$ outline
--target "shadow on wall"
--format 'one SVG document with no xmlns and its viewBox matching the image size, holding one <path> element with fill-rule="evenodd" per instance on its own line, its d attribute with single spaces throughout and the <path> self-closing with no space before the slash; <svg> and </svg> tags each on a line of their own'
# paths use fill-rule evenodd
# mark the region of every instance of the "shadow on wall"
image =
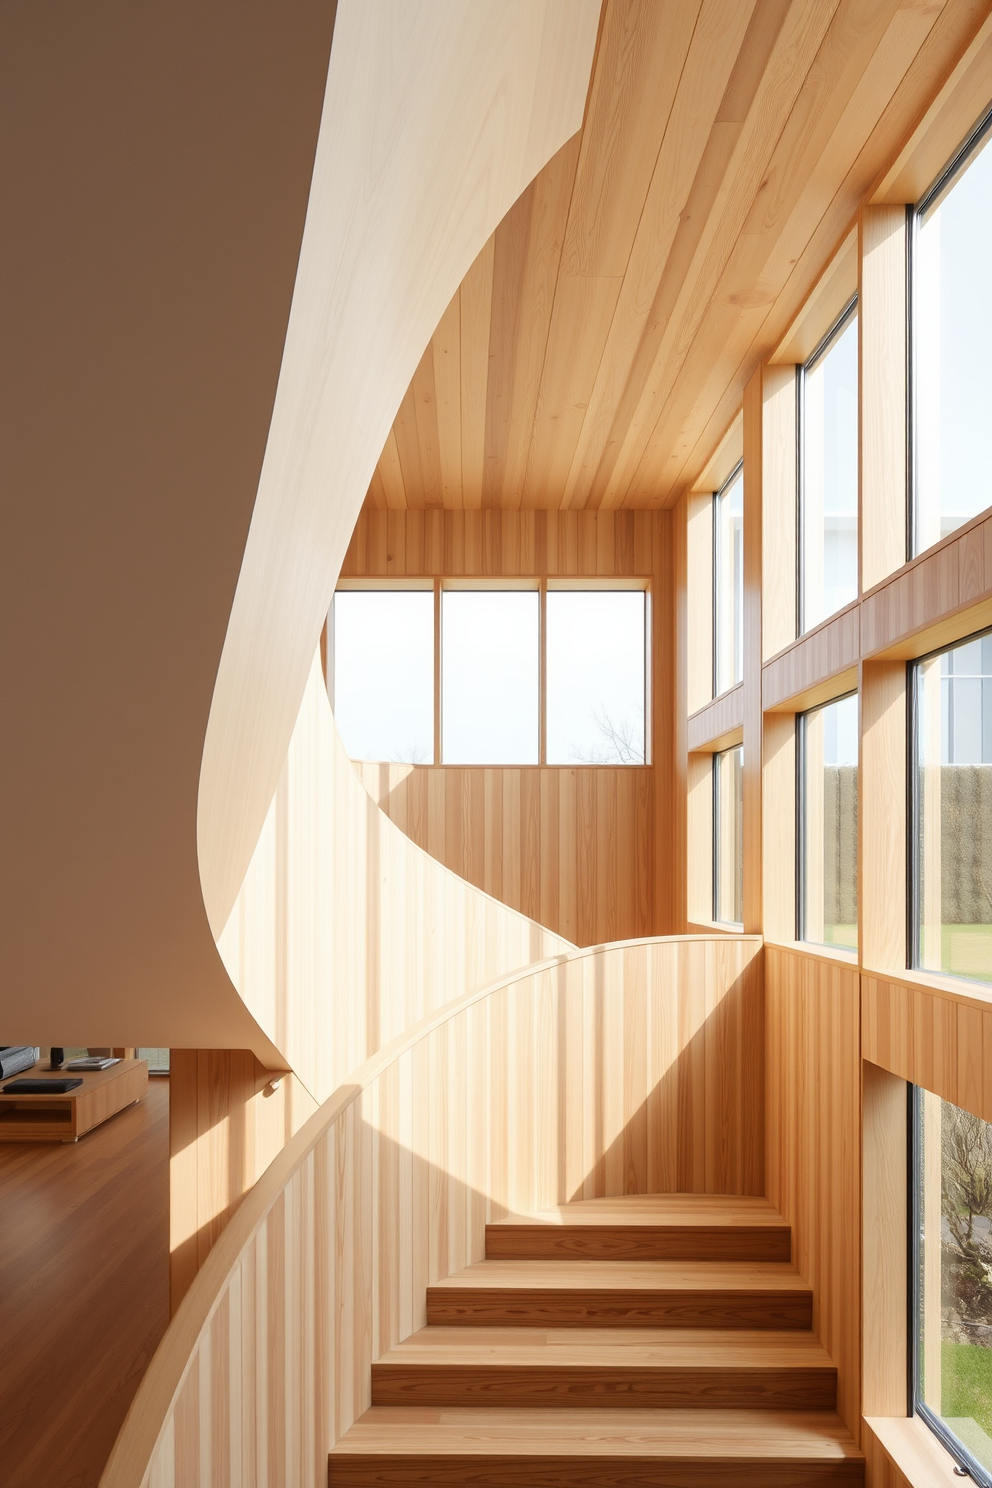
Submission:
<svg viewBox="0 0 992 1488">
<path fill-rule="evenodd" d="M 487 1135 L 481 1120 L 454 1099 L 451 1118 L 438 1130 L 454 1082 L 469 1088 L 468 1072 L 428 1049 L 411 1051 L 405 1075 L 395 1070 L 357 1096 L 274 1203 L 238 1263 L 201 1339 L 197 1367 L 187 1372 L 160 1453 L 180 1455 L 185 1450 L 193 1463 L 206 1451 L 229 1451 L 247 1461 L 267 1452 L 269 1481 L 287 1470 L 285 1451 L 300 1453 L 287 1480 L 316 1485 L 326 1481 L 326 1453 L 371 1403 L 371 1361 L 426 1324 L 427 1287 L 485 1256 L 485 1223 L 532 1206 L 534 1195 L 545 1189 L 543 1205 L 584 1198 L 669 1191 L 763 1193 L 761 1066 L 745 1068 L 742 1028 L 760 1029 L 753 979 L 741 977 L 579 1179 L 570 1178 L 569 1149 L 586 1136 L 606 1141 L 612 1093 L 604 1079 L 573 1107 L 566 1081 L 559 1083 L 542 1123 L 511 1122 L 511 1084 L 489 1092 L 495 1124 Z M 603 986 L 593 994 L 592 1037 L 609 1037 Z M 299 1383 L 297 1393 L 267 1388 L 271 1368 Z M 204 1391 L 215 1402 L 231 1402 L 207 1417 L 195 1411 Z M 534 1136 L 529 1151 L 516 1145 L 523 1130 Z M 501 1202 L 487 1196 L 487 1186 L 499 1186 L 506 1196 Z M 233 1421 L 240 1421 L 241 1442 L 228 1437 Z M 453 1038 L 447 1052 L 457 1063 L 459 1039 Z M 398 1126 L 407 1131 L 406 1141 L 387 1133 Z"/>
<path fill-rule="evenodd" d="M 480 890 L 582 947 L 656 933 L 653 853 L 655 809 L 652 767 L 606 766 L 552 766 L 536 767 L 431 766 L 355 761 L 355 769 L 364 786 L 386 816 L 422 850 Z"/>
<path fill-rule="evenodd" d="M 685 1006 L 661 1026 L 637 1012 L 648 1005 L 644 988 L 628 977 L 619 1008 L 604 956 L 592 957 L 579 1026 L 565 996 L 557 997 L 532 1028 L 533 1039 L 518 1041 L 517 1057 L 480 1074 L 494 1122 L 487 1133 L 470 1121 L 465 1133 L 450 1123 L 443 1144 L 405 1145 L 375 1133 L 381 1181 L 394 1204 L 400 1201 L 388 1175 L 402 1173 L 410 1208 L 402 1229 L 410 1237 L 413 1217 L 419 1213 L 431 1257 L 454 1256 L 453 1268 L 479 1258 L 463 1230 L 494 1184 L 509 1194 L 543 1189 L 545 1206 L 619 1194 L 676 1192 L 757 1194 L 764 1193 L 763 992 L 759 976 L 741 974 L 692 1032 L 694 1010 Z M 314 1109 L 288 1075 L 276 1092 L 251 1054 L 234 1051 L 176 1051 L 174 1079 L 196 1117 L 173 1129 L 172 1292 L 175 1306 L 254 1181 Z M 418 1104 L 410 1094 L 409 1118 L 411 1138 L 420 1122 L 442 1121 L 451 1083 L 468 1084 L 467 1051 L 455 1040 L 445 1061 L 430 1061 Z M 520 1076 L 554 1091 L 533 1131 L 514 1119 L 514 1080 Z M 632 1111 L 627 1103 L 638 1082 L 637 1053 L 645 1069 L 686 1036 Z M 583 1047 L 615 1051 L 609 1068 L 595 1058 L 580 1093 L 575 1087 L 576 1036 Z M 182 1186 L 193 1184 L 201 1196 L 209 1173 L 213 1211 L 205 1223 L 193 1205 L 183 1208 Z M 456 1230 L 445 1244 L 428 1232 L 441 1197 Z M 497 1038 L 508 1037 L 509 1004 L 490 1029 Z M 576 1171 L 575 1151 L 594 1154 L 588 1168 Z M 546 1046 L 554 1052 L 550 1069 L 541 1056 Z M 424 1210 L 415 1198 L 422 1173 Z M 492 1218 L 513 1206 L 497 1201 Z M 432 1281 L 448 1272 L 431 1268 Z"/>
</svg>

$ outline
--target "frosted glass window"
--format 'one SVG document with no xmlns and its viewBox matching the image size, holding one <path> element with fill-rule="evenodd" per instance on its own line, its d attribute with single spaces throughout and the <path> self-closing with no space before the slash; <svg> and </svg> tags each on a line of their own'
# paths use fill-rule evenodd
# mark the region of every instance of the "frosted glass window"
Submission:
<svg viewBox="0 0 992 1488">
<path fill-rule="evenodd" d="M 442 595 L 442 760 L 450 764 L 534 764 L 538 763 L 539 637 L 539 594 L 535 591 L 475 591 L 443 590 Z"/>
<path fill-rule="evenodd" d="M 858 713 L 858 695 L 851 695 L 800 716 L 802 899 L 801 939 L 856 950 L 857 946 Z"/>
<path fill-rule="evenodd" d="M 644 680 L 645 676 L 645 597 L 644 592 L 614 591 L 547 592 L 547 759 L 549 764 L 643 764 L 645 748 Z"/>
<path fill-rule="evenodd" d="M 422 763 L 434 762 L 434 596 L 432 591 L 338 591 L 334 601 L 333 644 L 333 703 L 335 718 L 345 747 L 352 759 Z"/>
<path fill-rule="evenodd" d="M 984 635 L 917 663 L 914 678 L 915 738 L 915 885 L 917 965 L 928 969 L 992 983 L 992 636 Z"/>
<path fill-rule="evenodd" d="M 719 695 L 742 680 L 743 674 L 743 471 L 739 468 L 714 499 L 714 696 Z"/>
<path fill-rule="evenodd" d="M 713 755 L 714 882 L 713 887 L 713 917 L 716 921 L 738 924 L 743 923 L 743 746 L 738 746 Z"/>
<path fill-rule="evenodd" d="M 822 352 L 804 369 L 802 406 L 802 498 L 801 629 L 806 632 L 855 599 L 858 592 L 858 334 L 856 313 L 849 312 Z"/>
<path fill-rule="evenodd" d="M 915 552 L 921 552 L 992 504 L 992 238 L 992 149 L 984 148 L 965 168 L 936 205 L 920 213 L 913 253 L 914 305 L 914 369 L 916 448 Z"/>
</svg>

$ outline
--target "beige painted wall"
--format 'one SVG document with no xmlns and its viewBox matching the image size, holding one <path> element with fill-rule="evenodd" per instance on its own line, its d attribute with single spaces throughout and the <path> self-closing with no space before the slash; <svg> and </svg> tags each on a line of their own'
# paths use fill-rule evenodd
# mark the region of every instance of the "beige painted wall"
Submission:
<svg viewBox="0 0 992 1488">
<path fill-rule="evenodd" d="M 262 1027 L 235 992 L 214 946 L 246 870 L 283 766 L 331 590 L 383 438 L 421 351 L 465 269 L 521 188 L 580 123 L 599 10 L 595 0 L 473 4 L 341 0 L 328 76 L 333 7 L 314 4 L 228 8 L 177 3 L 149 11 L 100 0 L 85 8 L 8 5 L 0 18 L 0 138 L 3 142 L 5 305 L 0 355 L 5 484 L 0 569 L 3 636 L 0 904 L 5 1037 L 14 1041 L 248 1048 L 270 1067 L 286 1063 L 288 1006 Z"/>
</svg>

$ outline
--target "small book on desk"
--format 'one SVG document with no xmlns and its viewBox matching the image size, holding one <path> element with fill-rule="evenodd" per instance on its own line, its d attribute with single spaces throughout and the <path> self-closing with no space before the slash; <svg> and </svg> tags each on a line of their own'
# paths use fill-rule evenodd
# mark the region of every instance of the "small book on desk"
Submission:
<svg viewBox="0 0 992 1488">
<path fill-rule="evenodd" d="M 79 1078 L 21 1078 L 9 1082 L 2 1087 L 2 1094 L 35 1094 L 39 1095 L 54 1094 L 64 1094 L 82 1085 L 83 1081 Z"/>
<path fill-rule="evenodd" d="M 66 1069 L 76 1071 L 99 1071 L 110 1067 L 120 1062 L 119 1058 L 102 1056 L 86 1056 L 70 1060 L 66 1065 Z"/>
</svg>

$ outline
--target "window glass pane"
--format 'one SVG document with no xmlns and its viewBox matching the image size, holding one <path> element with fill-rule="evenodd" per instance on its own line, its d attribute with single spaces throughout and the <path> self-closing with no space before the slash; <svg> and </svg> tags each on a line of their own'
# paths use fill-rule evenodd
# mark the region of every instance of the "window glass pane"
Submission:
<svg viewBox="0 0 992 1488">
<path fill-rule="evenodd" d="M 149 1073 L 168 1073 L 170 1069 L 170 1050 L 166 1048 L 147 1048 L 143 1047 L 136 1050 L 136 1058 L 148 1061 Z"/>
<path fill-rule="evenodd" d="M 856 314 L 850 317 L 827 349 L 805 373 L 803 383 L 803 494 L 802 625 L 807 631 L 857 597 L 858 403 L 858 338 Z"/>
<path fill-rule="evenodd" d="M 433 763 L 433 591 L 338 591 L 334 601 L 334 714 L 345 748 L 353 759 Z"/>
<path fill-rule="evenodd" d="M 534 764 L 538 762 L 539 596 L 536 591 L 446 591 L 442 591 L 442 757 L 445 763 L 478 764 Z"/>
<path fill-rule="evenodd" d="M 854 694 L 801 716 L 802 777 L 802 939 L 856 950 L 857 946 L 858 698 Z"/>
<path fill-rule="evenodd" d="M 714 755 L 713 764 L 714 880 L 714 901 L 713 918 L 718 921 L 741 924 L 743 920 L 742 897 L 743 873 L 743 842 L 742 819 L 743 795 L 743 746 L 738 746 Z"/>
<path fill-rule="evenodd" d="M 548 591 L 547 600 L 547 763 L 638 764 L 644 763 L 644 686 L 645 596 L 643 592 Z"/>
<path fill-rule="evenodd" d="M 916 883 L 918 964 L 924 968 L 992 982 L 992 636 L 983 636 L 919 663 L 916 668 Z"/>
<path fill-rule="evenodd" d="M 919 1219 L 919 1264 L 917 1276 L 917 1398 L 945 1427 L 988 1474 L 992 1474 L 992 1125 L 926 1091 L 918 1092 L 920 1120 L 917 1142 L 917 1212 Z"/>
<path fill-rule="evenodd" d="M 743 472 L 739 471 L 717 496 L 714 503 L 714 695 L 718 695 L 742 680 L 743 674 Z"/>
<path fill-rule="evenodd" d="M 992 234 L 992 149 L 986 148 L 968 166 L 939 206 L 920 223 L 914 250 L 914 358 L 917 497 L 915 519 L 915 551 L 922 551 L 992 503 L 992 275 L 988 269 Z"/>
</svg>

